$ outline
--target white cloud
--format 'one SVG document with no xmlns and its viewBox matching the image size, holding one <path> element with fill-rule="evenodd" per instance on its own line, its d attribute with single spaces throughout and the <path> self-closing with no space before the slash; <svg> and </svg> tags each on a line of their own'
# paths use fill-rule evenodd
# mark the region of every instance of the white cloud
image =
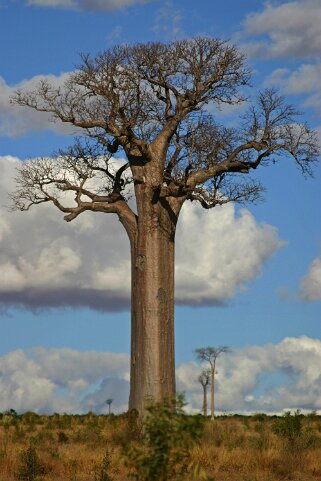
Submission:
<svg viewBox="0 0 321 481">
<path fill-rule="evenodd" d="M 260 275 L 263 263 L 283 244 L 278 238 L 276 228 L 267 224 L 258 224 L 250 212 L 243 208 L 238 216 L 233 204 L 215 208 L 213 211 L 204 211 L 195 203 L 182 210 L 177 237 L 176 298 L 178 302 L 196 304 L 211 303 L 234 298 L 237 290 L 244 289 L 246 282 Z"/>
<path fill-rule="evenodd" d="M 313 64 L 303 64 L 296 70 L 286 77 L 284 74 L 283 79 L 283 85 L 286 81 L 286 89 L 288 93 L 295 94 L 306 93 L 304 94 L 316 92 L 316 90 L 320 90 L 319 83 L 320 85 L 321 67 L 321 63 L 317 63 Z M 282 81 L 281 84 L 282 87 Z"/>
<path fill-rule="evenodd" d="M 300 286 L 300 291 L 299 293 L 301 298 L 307 301 L 321 301 L 321 256 L 313 260 L 305 276 L 302 278 Z"/>
<path fill-rule="evenodd" d="M 12 408 L 22 412 L 26 410 L 41 412 L 86 412 L 90 410 L 101 412 L 107 412 L 106 399 L 114 399 L 112 407 L 113 412 L 120 412 L 127 409 L 129 389 L 129 354 L 103 353 L 94 351 L 82 352 L 71 349 L 53 349 L 35 348 L 27 351 L 17 350 L 0 357 L 0 411 Z M 216 377 L 216 412 L 240 412 L 251 413 L 258 412 L 279 413 L 284 410 L 300 408 L 304 411 L 317 410 L 321 412 L 321 340 L 303 336 L 296 338 L 287 338 L 276 344 L 257 345 L 235 349 L 219 358 L 217 364 L 218 373 Z M 197 380 L 201 367 L 194 362 L 178 365 L 176 372 L 178 389 L 185 390 L 189 401 L 189 410 L 200 411 L 202 404 L 202 389 Z"/>
<path fill-rule="evenodd" d="M 267 78 L 266 83 L 269 84 L 276 85 L 284 89 L 288 93 L 292 94 L 309 93 L 315 92 L 315 91 L 320 89 L 319 84 L 321 73 L 321 63 L 314 64 L 303 64 L 296 70 L 292 72 L 288 69 L 283 68 L 274 70 L 271 75 Z"/>
<path fill-rule="evenodd" d="M 23 254 L 16 259 L 16 266 L 7 261 L 0 265 L 0 270 L 3 277 L 3 281 L 0 286 L 0 290 L 20 291 L 27 287 L 41 288 L 42 286 L 50 284 L 53 288 L 57 287 L 62 288 L 68 284 L 68 273 L 76 273 L 81 264 L 81 258 L 71 248 L 63 245 L 63 240 L 57 239 L 51 243 L 50 247 L 45 247 L 39 252 L 39 256 L 35 263 L 30 262 Z"/>
<path fill-rule="evenodd" d="M 274 85 L 286 94 L 300 95 L 304 94 L 304 100 L 300 101 L 303 108 L 312 108 L 314 111 L 316 116 L 320 117 L 321 105 L 321 86 L 320 82 L 321 70 L 321 64 L 319 60 L 315 63 L 303 64 L 293 71 L 285 68 L 279 68 L 273 71 L 267 78 L 265 82 L 266 85 Z"/>
<path fill-rule="evenodd" d="M 107 38 L 107 42 L 110 44 L 112 44 L 116 42 L 119 43 L 121 38 L 123 34 L 123 27 L 120 25 L 118 25 L 114 27 L 108 35 Z"/>
<path fill-rule="evenodd" d="M 0 357 L 0 386 L 1 392 L 0 411 L 12 408 L 18 411 L 32 410 L 38 412 L 85 412 L 94 408 L 100 412 L 106 412 L 105 399 L 97 407 L 100 390 L 106 396 L 109 388 L 109 397 L 113 396 L 116 404 L 115 408 L 118 412 L 126 409 L 128 397 L 129 358 L 128 354 L 101 353 L 93 351 L 81 352 L 70 349 L 48 349 L 36 348 L 29 351 L 17 350 Z M 119 384 L 125 385 L 121 397 L 115 387 Z M 93 400 L 97 400 L 94 406 Z"/>
<path fill-rule="evenodd" d="M 129 382 L 123 379 L 111 378 L 107 378 L 101 382 L 98 388 L 84 397 L 81 402 L 81 409 L 85 412 L 89 410 L 96 412 L 107 412 L 106 401 L 108 399 L 112 399 L 113 401 L 111 408 L 111 412 L 123 412 L 128 409 L 129 387 Z"/>
<path fill-rule="evenodd" d="M 250 55 L 260 58 L 279 58 L 290 57 L 306 58 L 310 56 L 319 56 L 321 49 L 321 12 L 319 0 L 299 0 L 279 3 L 266 2 L 263 11 L 250 13 L 246 18 L 243 24 L 242 36 L 252 38 L 245 46 Z"/>
<path fill-rule="evenodd" d="M 6 218 L 2 217 L 0 217 L 0 243 L 4 237 L 9 233 L 10 229 L 9 223 Z"/>
<path fill-rule="evenodd" d="M 79 306 L 84 305 L 103 310 L 128 309 L 130 300 L 130 265 L 129 242 L 119 221 L 112 215 L 85 213 L 70 224 L 64 222 L 60 213 L 52 205 L 40 205 L 27 212 L 10 212 L 0 208 L 0 264 L 2 274 L 0 278 L 0 302 L 7 304 L 21 303 L 32 308 L 47 306 Z M 259 276 L 264 263 L 281 245 L 276 228 L 266 224 L 258 224 L 248 210 L 244 209 L 238 215 L 233 204 L 206 211 L 197 205 L 188 203 L 183 209 L 178 227 L 176 246 L 176 299 L 178 303 L 204 305 L 221 303 L 234 297 L 239 290 L 245 288 L 247 282 Z M 8 204 L 6 193 L 13 189 L 13 174 L 19 159 L 8 156 L 0 158 L 0 204 Z"/>
<path fill-rule="evenodd" d="M 26 80 L 14 85 L 8 85 L 3 78 L 0 77 L 0 135 L 4 136 L 15 137 L 26 134 L 31 131 L 50 130 L 60 134 L 71 134 L 76 132 L 76 128 L 60 122 L 54 122 L 50 120 L 51 116 L 45 113 L 36 111 L 28 107 L 22 107 L 11 103 L 10 100 L 17 90 L 34 91 L 41 80 L 46 80 L 55 87 L 61 86 L 68 77 L 69 73 L 64 73 L 59 76 L 49 75 L 34 76 L 30 79 Z"/>
<path fill-rule="evenodd" d="M 218 412 L 279 412 L 289 409 L 293 410 L 299 408 L 306 411 L 317 410 L 321 411 L 321 341 L 303 336 L 298 338 L 286 338 L 278 344 L 268 344 L 260 346 L 252 346 L 240 349 L 236 349 L 227 354 L 222 354 L 217 363 L 218 373 L 216 379 L 216 404 Z M 197 380 L 201 367 L 194 363 L 180 365 L 177 370 L 179 388 L 187 391 L 191 402 L 192 408 L 200 410 L 202 405 L 202 389 Z"/>
<path fill-rule="evenodd" d="M 53 382 L 42 374 L 40 366 L 36 363 L 27 357 L 23 351 L 18 350 L 1 357 L 0 362 L 0 384 L 2 393 L 0 403 L 0 410 L 9 409 L 11 406 L 18 410 L 26 410 L 37 409 L 37 405 L 45 409 L 51 407 L 55 386 Z M 59 400 L 55 407 L 65 407 L 63 400 Z"/>
<path fill-rule="evenodd" d="M 36 6 L 54 8 L 58 8 L 73 9 L 89 11 L 112 11 L 128 7 L 134 5 L 147 3 L 152 0 L 27 0 L 27 5 L 32 6 Z"/>
<path fill-rule="evenodd" d="M 158 35 L 160 35 L 164 38 L 170 40 L 174 40 L 183 36 L 184 34 L 181 24 L 183 17 L 182 10 L 176 9 L 171 1 L 166 1 L 157 12 L 152 30 Z"/>
<path fill-rule="evenodd" d="M 37 6 L 56 8 L 56 7 L 71 8 L 75 8 L 76 4 L 74 0 L 28 0 L 26 4 L 30 6 L 33 5 L 39 5 Z"/>
</svg>

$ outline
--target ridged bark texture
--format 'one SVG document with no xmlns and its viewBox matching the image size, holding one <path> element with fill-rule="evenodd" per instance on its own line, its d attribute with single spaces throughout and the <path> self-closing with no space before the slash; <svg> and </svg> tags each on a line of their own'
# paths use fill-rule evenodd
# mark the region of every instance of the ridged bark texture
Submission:
<svg viewBox="0 0 321 481">
<path fill-rule="evenodd" d="M 129 409 L 136 408 L 141 415 L 149 399 L 158 402 L 175 394 L 174 328 L 174 241 L 176 224 L 171 216 L 170 210 L 159 202 L 151 203 L 149 194 L 145 193 L 139 197 L 140 202 L 138 209 L 139 214 L 136 241 L 131 245 L 132 265 L 132 324 L 131 347 L 131 384 L 129 404 Z"/>
</svg>

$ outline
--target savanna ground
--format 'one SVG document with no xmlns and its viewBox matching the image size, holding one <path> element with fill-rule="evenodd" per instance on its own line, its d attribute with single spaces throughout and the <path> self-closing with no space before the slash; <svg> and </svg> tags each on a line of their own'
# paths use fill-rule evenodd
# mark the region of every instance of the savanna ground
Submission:
<svg viewBox="0 0 321 481">
<path fill-rule="evenodd" d="M 183 416 L 183 421 L 168 420 L 162 410 L 150 430 L 148 425 L 143 434 L 134 415 L 98 415 L 91 413 L 84 415 L 39 415 L 29 412 L 19 416 L 13 411 L 0 414 L 0 481 L 21 480 L 26 481 L 126 481 L 135 478 L 144 481 L 184 479 L 188 481 L 206 479 L 218 481 L 274 481 L 287 480 L 300 481 L 321 480 L 321 417 L 313 413 L 304 416 L 298 412 L 281 417 L 258 414 L 251 416 L 230 415 L 217 417 L 214 421 L 197 416 Z"/>
</svg>

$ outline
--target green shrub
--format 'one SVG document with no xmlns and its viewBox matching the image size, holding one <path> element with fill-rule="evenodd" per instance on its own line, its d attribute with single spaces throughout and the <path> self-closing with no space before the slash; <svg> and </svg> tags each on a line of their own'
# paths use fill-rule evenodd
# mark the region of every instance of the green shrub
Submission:
<svg viewBox="0 0 321 481">
<path fill-rule="evenodd" d="M 267 420 L 268 420 L 268 418 L 267 414 L 258 412 L 258 413 L 253 414 L 252 419 L 261 423 Z"/>
<path fill-rule="evenodd" d="M 110 472 L 112 471 L 111 462 L 111 455 L 110 451 L 106 450 L 105 454 L 101 462 L 95 466 L 94 471 L 94 481 L 113 481 L 113 477 L 112 477 Z"/>
<path fill-rule="evenodd" d="M 35 449 L 33 446 L 29 446 L 26 450 L 21 453 L 20 460 L 20 464 L 19 469 L 17 475 L 17 479 L 21 481 L 37 481 L 39 476 L 43 475 L 45 471 L 43 464 L 40 461 L 37 454 Z"/>
<path fill-rule="evenodd" d="M 132 477 L 140 481 L 176 481 L 184 479 L 190 466 L 190 456 L 189 451 L 195 441 L 199 439 L 202 431 L 203 423 L 203 417 L 199 415 L 195 416 L 189 416 L 182 410 L 185 405 L 183 395 L 178 395 L 177 399 L 171 399 L 162 403 L 152 404 L 147 408 L 147 415 L 144 422 L 144 428 L 143 445 L 139 446 L 135 445 L 130 448 L 127 454 L 128 465 L 133 468 Z M 194 471 L 200 473 L 198 467 L 194 465 Z"/>
<path fill-rule="evenodd" d="M 69 441 L 69 437 L 68 436 L 65 432 L 61 431 L 59 431 L 58 434 L 58 442 L 63 444 L 68 442 Z"/>
<path fill-rule="evenodd" d="M 140 440 L 142 432 L 142 427 L 139 421 L 138 412 L 134 409 L 118 416 L 108 415 L 108 423 L 111 429 L 112 435 L 112 442 L 121 446 L 125 447 L 131 442 Z"/>
<path fill-rule="evenodd" d="M 278 419 L 273 425 L 273 429 L 274 433 L 275 433 L 291 442 L 295 440 L 300 436 L 302 429 L 302 424 L 301 415 L 299 410 L 298 410 L 292 415 L 290 411 L 284 413 L 283 417 Z"/>
</svg>

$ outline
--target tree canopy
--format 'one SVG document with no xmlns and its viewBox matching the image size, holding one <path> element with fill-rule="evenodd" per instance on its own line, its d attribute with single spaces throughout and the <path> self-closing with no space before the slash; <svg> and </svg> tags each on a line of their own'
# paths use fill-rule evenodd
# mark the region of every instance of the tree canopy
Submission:
<svg viewBox="0 0 321 481">
<path fill-rule="evenodd" d="M 318 145 L 315 132 L 304 123 L 298 122 L 298 111 L 273 89 L 264 90 L 234 127 L 220 125 L 215 118 L 216 109 L 225 104 L 233 105 L 245 101 L 244 87 L 249 85 L 250 73 L 245 64 L 245 57 L 235 47 L 219 39 L 198 37 L 194 39 L 177 41 L 167 44 L 158 43 L 118 46 L 104 52 L 94 58 L 82 54 L 82 63 L 60 88 L 55 88 L 47 81 L 40 81 L 37 89 L 31 92 L 18 91 L 12 101 L 51 114 L 52 118 L 79 127 L 87 138 L 85 142 L 78 140 L 74 146 L 58 155 L 57 160 L 39 159 L 22 165 L 18 181 L 20 188 L 14 196 L 16 207 L 24 211 L 34 204 L 51 201 L 64 213 L 68 222 L 86 210 L 118 213 L 129 220 L 131 216 L 124 203 L 128 182 L 149 182 L 157 198 L 180 203 L 188 199 L 198 201 L 205 209 L 231 201 L 248 202 L 258 200 L 263 189 L 259 183 L 242 174 L 252 173 L 260 164 L 274 163 L 286 154 L 293 157 L 303 173 L 309 173 L 318 155 Z M 110 158 L 118 152 L 125 154 L 128 161 L 117 168 Z M 66 205 L 61 194 L 67 191 L 74 192 L 75 205 Z M 92 179 L 100 178 L 99 189 Z"/>
</svg>

